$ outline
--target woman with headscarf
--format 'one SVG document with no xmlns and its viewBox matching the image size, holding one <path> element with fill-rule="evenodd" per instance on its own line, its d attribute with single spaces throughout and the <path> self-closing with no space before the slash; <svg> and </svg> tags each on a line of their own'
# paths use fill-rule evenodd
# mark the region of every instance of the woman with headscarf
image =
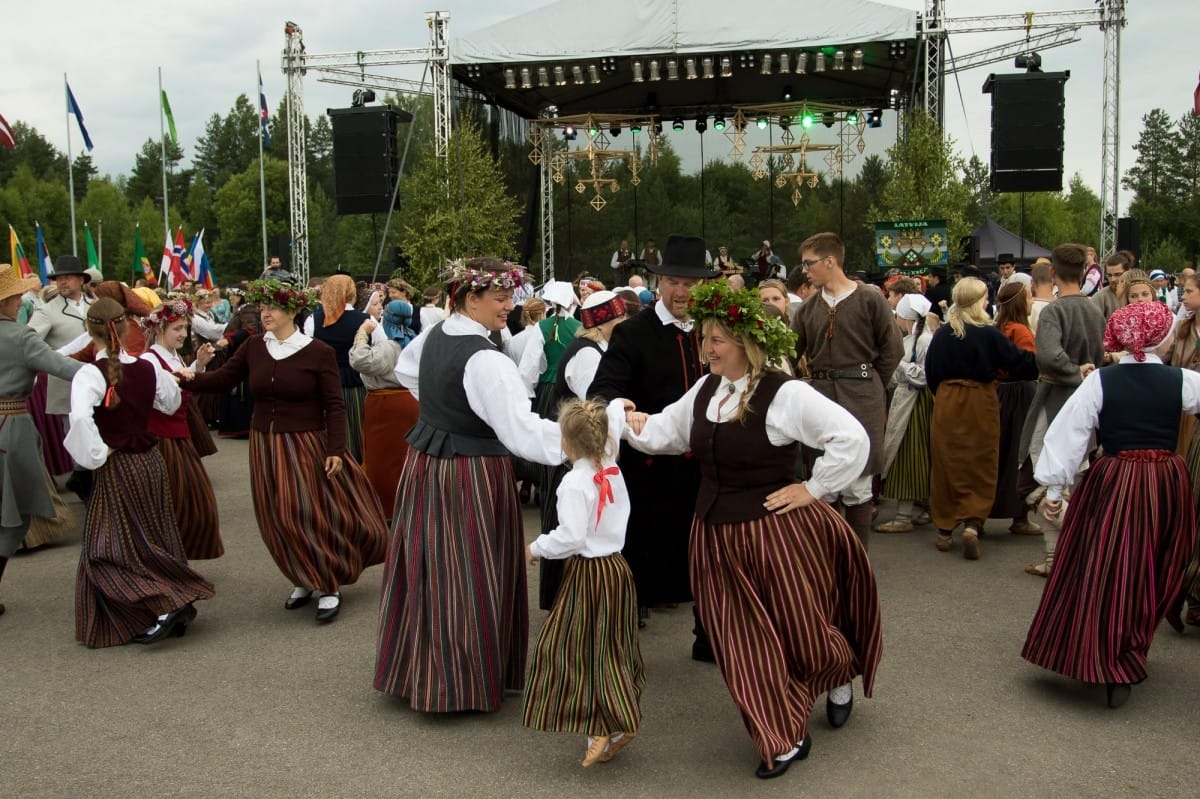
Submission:
<svg viewBox="0 0 1200 799">
<path fill-rule="evenodd" d="M 1181 413 L 1200 414 L 1200 373 L 1165 365 L 1150 350 L 1172 330 L 1173 314 L 1162 302 L 1127 305 L 1114 312 L 1105 325 L 1104 350 L 1126 353 L 1115 366 L 1090 371 L 1049 426 L 1042 454 L 1035 468 L 1035 479 L 1047 489 L 1041 510 L 1049 519 L 1063 518 L 1055 560 L 1021 655 L 1032 663 L 1086 683 L 1105 683 L 1108 706 L 1117 708 L 1128 699 L 1131 687 L 1147 677 L 1147 654 L 1157 626 L 1177 600 L 1196 537 L 1195 506 L 1186 464 L 1175 452 Z M 1085 459 L 1094 433 L 1105 454 L 1090 465 L 1067 504 L 1063 499 Z"/>
<path fill-rule="evenodd" d="M 359 374 L 349 363 L 349 352 L 358 331 L 369 318 L 366 313 L 354 309 L 357 288 L 350 275 L 336 274 L 326 280 L 321 289 L 320 304 L 304 323 L 304 334 L 332 346 L 336 358 L 344 397 L 347 451 L 361 464 L 363 457 L 363 411 L 367 391 Z M 381 344 L 384 337 L 381 330 L 374 340 Z"/>
<path fill-rule="evenodd" d="M 413 308 L 409 301 L 392 300 L 382 309 L 381 322 L 386 339 L 378 344 L 372 340 L 372 334 L 379 325 L 372 318 L 365 321 L 356 333 L 349 355 L 349 363 L 360 375 L 367 391 L 363 415 L 363 468 L 379 499 L 387 519 L 391 519 L 395 506 L 396 494 L 408 449 L 405 437 L 416 423 L 420 409 L 411 392 L 400 384 L 395 375 L 395 366 L 403 349 L 415 336 L 411 328 Z"/>
</svg>

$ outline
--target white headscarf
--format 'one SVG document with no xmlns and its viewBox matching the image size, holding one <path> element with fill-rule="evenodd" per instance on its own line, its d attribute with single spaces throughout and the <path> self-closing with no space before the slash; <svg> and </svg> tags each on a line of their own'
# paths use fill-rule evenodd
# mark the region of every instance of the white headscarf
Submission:
<svg viewBox="0 0 1200 799">
<path fill-rule="evenodd" d="M 931 302 L 922 295 L 913 293 L 904 295 L 900 300 L 895 311 L 895 316 L 916 322 L 923 318 L 931 309 Z"/>
</svg>

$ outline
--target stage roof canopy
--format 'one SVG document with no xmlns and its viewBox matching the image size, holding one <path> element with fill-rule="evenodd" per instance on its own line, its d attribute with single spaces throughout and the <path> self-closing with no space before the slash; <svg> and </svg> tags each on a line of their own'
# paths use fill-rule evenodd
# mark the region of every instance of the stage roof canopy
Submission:
<svg viewBox="0 0 1200 799">
<path fill-rule="evenodd" d="M 867 0 L 814 3 L 785 3 L 774 0 L 744 0 L 733 4 L 719 0 L 561 0 L 556 3 L 451 40 L 451 66 L 454 79 L 522 116 L 533 120 L 552 105 L 564 116 L 589 113 L 693 117 L 727 107 L 809 101 L 860 107 L 887 107 L 896 95 L 909 92 L 918 59 L 916 12 Z"/>
</svg>

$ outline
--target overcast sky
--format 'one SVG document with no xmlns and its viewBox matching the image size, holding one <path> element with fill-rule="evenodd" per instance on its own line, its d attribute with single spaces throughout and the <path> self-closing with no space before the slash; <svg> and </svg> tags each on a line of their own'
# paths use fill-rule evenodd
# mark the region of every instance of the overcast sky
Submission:
<svg viewBox="0 0 1200 799">
<path fill-rule="evenodd" d="M 423 14 L 435 0 L 362 0 L 336 3 L 305 0 L 184 0 L 171 4 L 141 0 L 34 0 L 5 17 L 6 46 L 0 52 L 0 115 L 32 124 L 59 147 L 66 148 L 66 121 L 61 80 L 66 71 L 96 147 L 92 154 L 102 173 L 128 173 L 143 141 L 158 136 L 157 69 L 160 65 L 181 141 L 189 155 L 210 114 L 228 112 L 237 94 L 255 92 L 255 59 L 261 59 L 268 102 L 273 113 L 286 87 L 279 65 L 285 19 L 302 25 L 308 53 L 423 47 L 428 40 Z M 1121 170 L 1130 166 L 1142 116 L 1155 107 L 1164 107 L 1174 119 L 1190 107 L 1200 62 L 1194 42 L 1200 10 L 1195 0 L 1129 0 L 1122 46 Z M 1044 52 L 1044 70 L 1069 69 L 1065 159 L 1067 174 L 1079 172 L 1096 191 L 1099 187 L 1103 37 L 1097 27 L 1083 28 L 1081 42 Z M 981 68 L 947 79 L 946 128 L 966 157 L 974 153 L 987 160 L 990 134 L 990 98 L 980 92 L 987 73 L 1015 71 L 1010 63 Z M 451 38 L 545 5 L 544 0 L 449 0 Z M 948 0 L 946 16 L 1090 8 L 1089 0 L 1045 0 L 1043 8 L 1029 0 Z M 308 114 L 349 104 L 350 88 L 318 83 L 310 72 L 305 89 Z M 958 35 L 950 40 L 953 53 L 960 56 L 1020 37 L 1016 33 Z M 690 130 L 672 136 L 690 168 L 698 167 L 697 136 Z M 881 151 L 894 139 L 894 119 L 889 115 L 883 130 L 871 130 L 870 151 Z M 707 158 L 726 152 L 727 142 L 713 138 L 705 145 Z M 749 5 L 713 2 L 728 13 L 744 13 Z M 763 7 L 803 9 L 803 3 L 758 2 Z M 894 0 L 891 4 L 919 10 L 923 0 Z M 581 2 L 581 9 L 614 8 L 617 4 Z M 77 155 L 83 145 L 72 127 L 72 147 Z"/>
</svg>

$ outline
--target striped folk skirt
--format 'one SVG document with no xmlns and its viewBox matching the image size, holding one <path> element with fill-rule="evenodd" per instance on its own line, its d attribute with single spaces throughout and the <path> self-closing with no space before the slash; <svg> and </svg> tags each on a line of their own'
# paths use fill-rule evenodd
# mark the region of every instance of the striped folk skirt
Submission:
<svg viewBox="0 0 1200 799">
<path fill-rule="evenodd" d="M 343 386 L 345 425 L 346 449 L 360 465 L 363 461 L 364 417 L 365 400 L 367 395 L 366 388 L 362 385 L 351 387 Z"/>
<path fill-rule="evenodd" d="M 331 593 L 357 581 L 363 569 L 382 562 L 386 550 L 387 530 L 381 506 L 362 469 L 353 458 L 343 457 L 343 468 L 331 478 L 324 473 L 325 433 L 312 431 L 268 434 L 252 429 L 249 450 L 252 496 L 261 537 L 278 568 L 295 586 Z"/>
<path fill-rule="evenodd" d="M 806 736 L 808 718 L 816 696 L 861 674 L 865 696 L 870 696 L 882 647 L 881 618 L 875 579 L 864 548 L 848 524 L 826 503 L 820 501 L 784 515 L 771 514 L 743 523 L 710 525 L 694 519 L 691 555 L 691 577 L 700 621 L 708 633 L 719 668 L 763 763 L 788 751 Z"/>
<path fill-rule="evenodd" d="M 1200 502 L 1200 423 L 1194 415 L 1184 413 L 1181 418 L 1179 443 L 1177 453 L 1183 457 L 1189 476 L 1194 499 Z M 1196 547 L 1187 570 L 1183 592 L 1190 608 L 1200 608 L 1200 535 L 1198 535 Z"/>
<path fill-rule="evenodd" d="M 219 514 L 212 484 L 191 438 L 178 439 L 161 438 L 159 448 L 166 465 L 166 478 L 170 491 L 176 522 L 188 560 L 212 559 L 222 556 L 224 549 L 219 528 Z"/>
<path fill-rule="evenodd" d="M 408 448 L 405 437 L 415 424 L 419 415 L 419 404 L 408 389 L 379 389 L 368 392 L 365 400 L 363 420 L 363 468 L 380 501 L 387 520 L 393 516 L 397 490 Z"/>
<path fill-rule="evenodd" d="M 1022 651 L 1022 657 L 1039 666 L 1087 683 L 1138 683 L 1146 677 L 1146 658 L 1156 627 L 1177 598 L 1194 545 L 1196 533 L 1195 508 L 1184 460 L 1169 452 L 1141 450 L 1098 459 L 1086 473 L 1071 500 L 1058 542 L 1055 562 Z"/>
<path fill-rule="evenodd" d="M 398 496 L 396 518 L 384 571 L 377 662 L 373 688 L 406 701 L 413 709 L 425 712 L 494 711 L 500 708 L 504 690 L 519 690 L 524 683 L 528 630 L 528 613 L 522 513 L 509 456 L 436 458 L 410 447 Z"/>
<path fill-rule="evenodd" d="M 1018 488 L 1018 479 L 1021 463 L 1019 452 L 1024 423 L 1035 393 L 1035 383 L 1031 381 L 999 382 L 997 389 L 1000 419 L 998 462 L 995 496 L 988 518 L 1011 519 L 1025 518 L 1026 510 L 1025 501 Z"/>
<path fill-rule="evenodd" d="M 30 516 L 30 522 L 22 546 L 27 549 L 31 549 L 61 540 L 78 531 L 78 521 L 74 514 L 61 497 L 48 471 L 43 470 L 47 489 L 50 495 L 55 516 L 51 517 Z"/>
<path fill-rule="evenodd" d="M 124 644 L 153 625 L 157 617 L 213 595 L 213 585 L 188 566 L 164 479 L 165 464 L 157 447 L 144 453 L 114 452 L 93 475 L 94 483 L 87 510 L 81 556 L 77 570 L 75 603 L 76 638 L 91 649 Z"/>
<path fill-rule="evenodd" d="M 620 553 L 605 557 L 589 558 L 574 556 L 565 561 L 561 590 L 536 644 L 524 699 L 524 726 L 537 730 L 607 736 L 620 732 L 637 732 L 640 720 L 639 699 L 645 683 L 645 670 L 638 642 L 636 595 L 632 573 Z"/>
<path fill-rule="evenodd" d="M 934 403 L 933 394 L 927 387 L 919 391 L 910 415 L 909 421 L 895 458 L 883 482 L 882 497 L 904 501 L 925 501 L 929 499 L 930 483 L 930 429 Z M 908 390 L 903 387 L 896 390 Z"/>
<path fill-rule="evenodd" d="M 998 396 L 994 384 L 955 379 L 942 382 L 938 388 L 932 417 L 931 447 L 930 510 L 938 530 L 952 530 L 962 521 L 987 519 L 994 502 L 998 468 L 1000 429 Z"/>
<path fill-rule="evenodd" d="M 41 443 L 44 461 L 48 470 L 51 475 L 59 475 L 71 472 L 75 464 L 64 446 L 66 415 L 46 414 L 47 388 L 47 375 L 39 372 L 35 379 L 32 393 L 26 400 L 26 407 L 41 437 Z"/>
</svg>

